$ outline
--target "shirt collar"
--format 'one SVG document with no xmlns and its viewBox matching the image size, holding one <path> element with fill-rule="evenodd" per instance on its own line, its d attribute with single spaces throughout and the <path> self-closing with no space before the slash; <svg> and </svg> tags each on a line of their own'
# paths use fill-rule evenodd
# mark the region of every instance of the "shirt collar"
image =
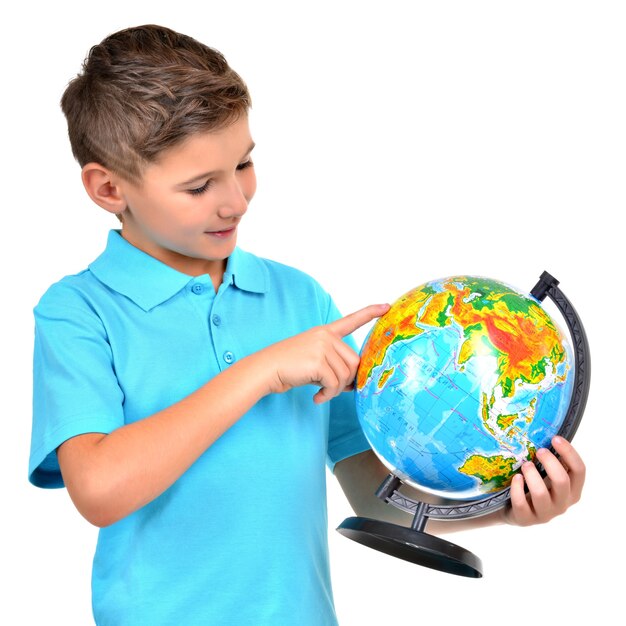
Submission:
<svg viewBox="0 0 626 626">
<path fill-rule="evenodd" d="M 225 274 L 222 283 L 227 284 L 231 283 L 240 289 L 254 293 L 268 293 L 270 286 L 270 281 L 269 272 L 263 260 L 237 247 L 228 259 Z"/>
<path fill-rule="evenodd" d="M 115 291 L 133 300 L 138 306 L 147 311 L 169 299 L 195 279 L 172 268 L 137 248 L 125 240 L 119 230 L 110 230 L 105 251 L 89 266 L 89 270 L 103 283 Z M 240 289 L 256 293 L 266 293 L 269 289 L 269 273 L 262 260 L 240 249 L 236 248 L 229 258 L 223 281 L 224 284 L 232 284 Z"/>
</svg>

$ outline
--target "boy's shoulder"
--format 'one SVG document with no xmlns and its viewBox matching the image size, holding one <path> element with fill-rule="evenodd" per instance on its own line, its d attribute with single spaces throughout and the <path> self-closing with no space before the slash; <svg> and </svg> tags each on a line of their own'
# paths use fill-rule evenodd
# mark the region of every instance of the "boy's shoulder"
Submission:
<svg viewBox="0 0 626 626">
<path fill-rule="evenodd" d="M 35 311 L 42 311 L 50 308 L 59 307 L 71 307 L 85 301 L 85 296 L 89 289 L 90 278 L 88 267 L 76 273 L 64 276 L 50 285 L 44 292 L 35 307 Z"/>
<path fill-rule="evenodd" d="M 261 286 L 258 290 L 266 293 L 269 298 L 277 302 L 282 302 L 290 307 L 316 309 L 320 320 L 324 322 L 330 315 L 334 314 L 334 304 L 330 295 L 321 285 L 318 280 L 305 271 L 288 264 L 264 257 L 255 255 L 237 248 L 235 262 L 227 268 L 227 273 L 232 266 L 235 274 L 233 281 L 239 287 L 246 287 L 245 282 L 238 279 L 236 272 L 243 264 L 253 271 L 244 273 L 248 276 L 257 275 L 256 285 Z"/>
<path fill-rule="evenodd" d="M 237 266 L 242 266 L 242 259 L 248 268 L 254 268 L 255 264 L 258 269 L 264 275 L 263 280 L 265 280 L 268 288 L 280 286 L 283 288 L 294 290 L 313 290 L 328 295 L 317 279 L 307 272 L 296 267 L 270 258 L 259 256 L 241 249 L 237 248 L 234 254 L 238 255 L 237 260 Z"/>
<path fill-rule="evenodd" d="M 64 276 L 54 282 L 46 289 L 35 307 L 36 313 L 46 309 L 61 306 L 71 307 L 76 306 L 82 306 L 89 301 L 91 294 L 100 287 L 91 269 L 93 265 L 109 251 L 110 243 L 113 239 L 112 234 L 116 231 L 110 231 L 105 250 L 98 255 L 91 262 L 87 262 L 79 271 Z"/>
</svg>

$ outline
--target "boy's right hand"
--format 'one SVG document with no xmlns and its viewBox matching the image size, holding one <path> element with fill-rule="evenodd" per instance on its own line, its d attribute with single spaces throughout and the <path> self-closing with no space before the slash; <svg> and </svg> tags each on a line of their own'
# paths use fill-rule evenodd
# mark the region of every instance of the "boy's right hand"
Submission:
<svg viewBox="0 0 626 626">
<path fill-rule="evenodd" d="M 319 385 L 320 389 L 313 397 L 315 403 L 322 403 L 327 401 L 352 387 L 360 360 L 358 355 L 344 342 L 343 338 L 377 317 L 386 313 L 390 308 L 388 304 L 371 305 L 326 325 L 315 327 L 307 331 L 277 343 L 261 351 L 270 371 L 269 389 L 270 393 L 282 393 L 292 388 L 309 384 Z"/>
</svg>

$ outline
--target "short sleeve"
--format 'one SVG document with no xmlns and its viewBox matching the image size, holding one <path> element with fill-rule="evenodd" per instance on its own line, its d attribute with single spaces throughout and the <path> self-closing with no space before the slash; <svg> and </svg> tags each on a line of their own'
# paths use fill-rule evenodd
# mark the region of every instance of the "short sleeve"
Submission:
<svg viewBox="0 0 626 626">
<path fill-rule="evenodd" d="M 328 438 L 327 465 L 332 472 L 335 464 L 344 459 L 369 449 L 371 449 L 360 426 L 356 412 L 356 403 L 354 392 L 344 392 L 330 401 L 329 434 Z M 331 299 L 326 324 L 338 319 L 342 316 Z M 353 349 L 358 350 L 351 335 L 344 339 Z"/>
<path fill-rule="evenodd" d="M 33 376 L 33 418 L 29 470 L 29 481 L 39 487 L 62 487 L 63 483 L 56 455 L 56 448 L 69 438 L 90 432 L 109 433 L 123 424 L 123 395 L 115 375 L 111 349 L 101 320 L 90 304 L 70 290 L 57 285 L 48 291 L 35 309 L 35 334 Z"/>
</svg>

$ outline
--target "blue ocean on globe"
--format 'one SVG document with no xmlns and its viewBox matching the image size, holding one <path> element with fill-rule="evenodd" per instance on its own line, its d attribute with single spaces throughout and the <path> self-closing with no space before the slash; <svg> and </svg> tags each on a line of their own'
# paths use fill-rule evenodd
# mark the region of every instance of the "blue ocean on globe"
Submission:
<svg viewBox="0 0 626 626">
<path fill-rule="evenodd" d="M 563 423 L 569 405 L 573 383 L 573 362 L 568 341 L 536 300 L 503 283 L 478 277 L 454 277 L 424 284 L 402 296 L 374 326 L 363 345 L 357 381 L 357 412 L 367 439 L 384 464 L 403 481 L 423 491 L 458 500 L 475 500 L 505 489 L 524 462 L 533 459 L 537 448 L 547 447 Z"/>
</svg>

